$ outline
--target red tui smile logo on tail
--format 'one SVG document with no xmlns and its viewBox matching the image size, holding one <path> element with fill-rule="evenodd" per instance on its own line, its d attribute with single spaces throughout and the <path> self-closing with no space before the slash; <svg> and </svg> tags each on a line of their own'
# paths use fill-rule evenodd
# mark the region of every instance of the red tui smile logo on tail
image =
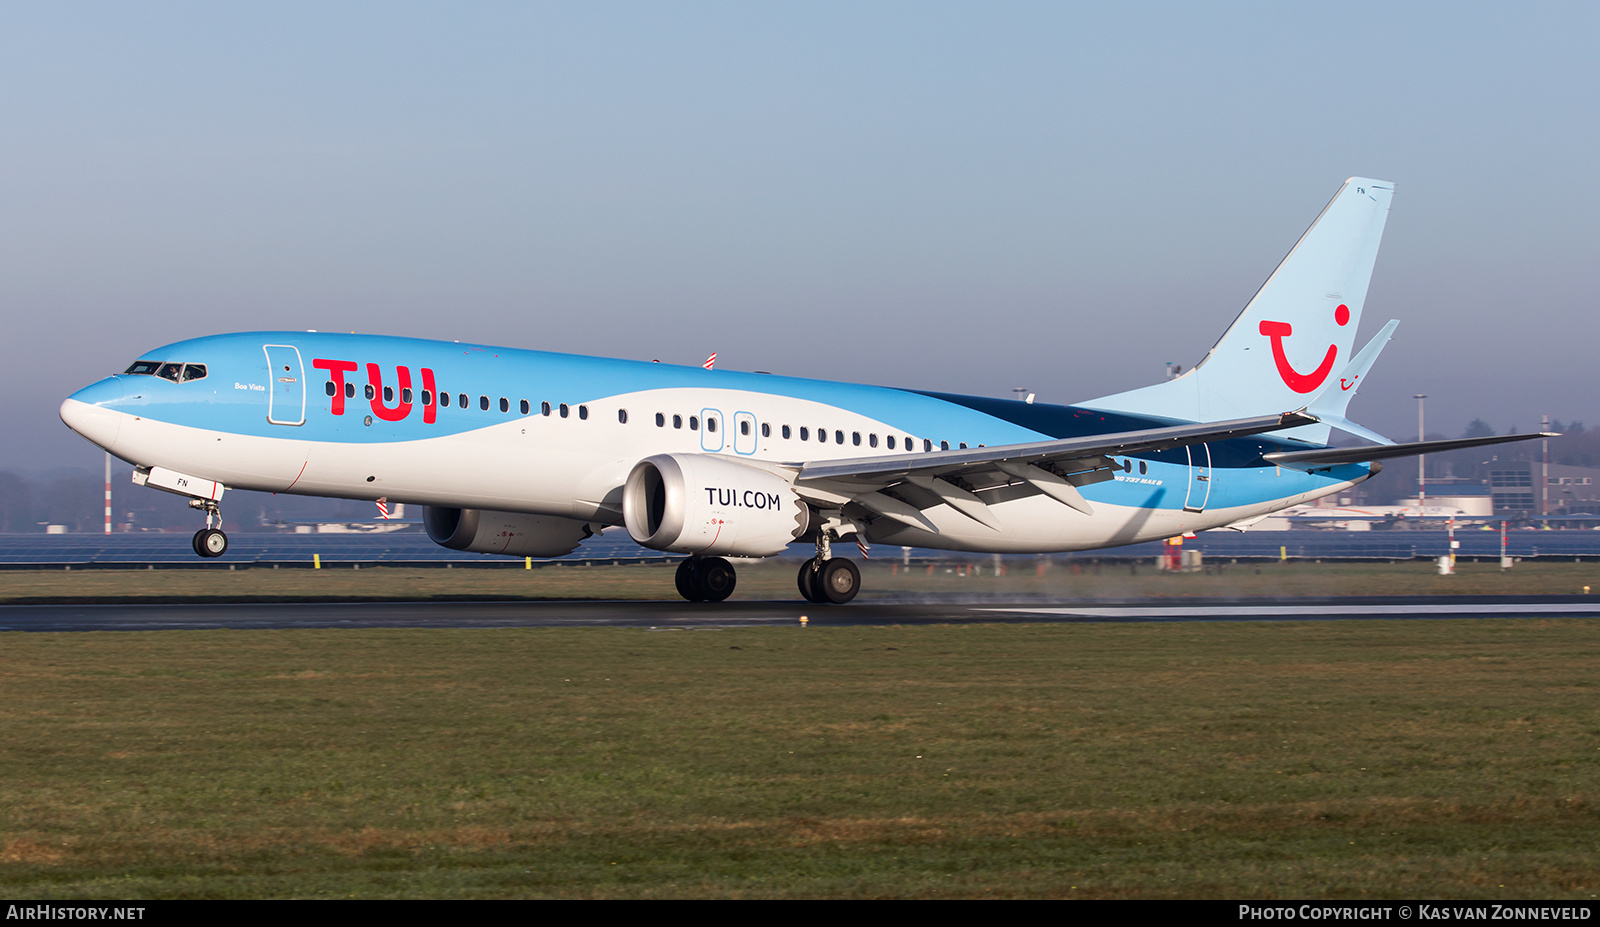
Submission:
<svg viewBox="0 0 1600 927">
<path fill-rule="evenodd" d="M 1286 357 L 1282 340 L 1294 333 L 1290 323 L 1264 320 L 1259 325 L 1259 333 L 1271 340 L 1274 362 L 1285 384 L 1297 393 L 1308 393 L 1317 389 L 1324 383 L 1331 371 L 1338 352 L 1337 344 L 1330 344 L 1320 364 L 1310 374 L 1303 374 L 1294 369 Z M 1347 305 L 1341 304 L 1336 309 L 1334 315 L 1336 323 L 1340 326 L 1346 325 L 1351 315 Z"/>
</svg>

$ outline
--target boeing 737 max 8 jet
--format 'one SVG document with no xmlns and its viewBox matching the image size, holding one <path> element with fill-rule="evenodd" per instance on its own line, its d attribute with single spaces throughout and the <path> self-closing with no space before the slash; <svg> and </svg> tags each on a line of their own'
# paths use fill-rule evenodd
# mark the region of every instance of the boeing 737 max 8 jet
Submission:
<svg viewBox="0 0 1600 927">
<path fill-rule="evenodd" d="M 1389 322 L 1360 352 L 1351 352 L 1393 191 L 1391 183 L 1354 177 L 1346 182 L 1200 364 L 1173 380 L 1068 406 L 386 336 L 304 332 L 239 333 L 186 340 L 145 353 L 127 369 L 65 399 L 60 416 L 71 429 L 135 467 L 134 482 L 189 497 L 207 520 L 193 540 L 197 555 L 218 557 L 227 549 L 218 507 L 226 488 L 422 504 L 429 537 L 453 549 L 519 556 L 560 556 L 604 526 L 622 525 L 645 547 L 688 554 L 677 573 L 678 591 L 691 601 L 726 599 L 737 579 L 725 556 L 768 557 L 803 539 L 815 542 L 816 555 L 799 570 L 798 589 L 810 601 L 847 603 L 861 584 L 854 563 L 831 552 L 839 539 L 979 552 L 1049 552 L 1116 546 L 1245 522 L 1346 488 L 1376 473 L 1380 459 L 1532 437 L 1527 435 L 1397 445 L 1343 418 L 1348 403 L 1397 323 Z M 1354 448 L 1328 446 L 1334 426 L 1373 443 Z"/>
</svg>

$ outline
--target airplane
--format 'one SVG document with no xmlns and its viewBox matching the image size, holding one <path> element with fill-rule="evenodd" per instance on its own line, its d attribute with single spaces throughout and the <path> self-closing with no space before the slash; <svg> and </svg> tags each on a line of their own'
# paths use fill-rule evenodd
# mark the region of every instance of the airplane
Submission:
<svg viewBox="0 0 1600 927">
<path fill-rule="evenodd" d="M 375 335 L 287 331 L 223 334 L 180 341 L 142 354 L 130 367 L 70 395 L 59 410 L 67 427 L 135 467 L 134 483 L 185 496 L 206 517 L 192 544 L 202 558 L 226 552 L 219 505 L 227 488 L 419 504 L 428 536 L 449 549 L 518 556 L 563 556 L 603 527 L 622 526 L 644 547 L 687 555 L 675 573 L 676 590 L 688 601 L 723 601 L 737 585 L 731 558 L 769 558 L 802 541 L 816 550 L 797 572 L 797 590 L 810 602 L 844 604 L 860 591 L 860 569 L 832 549 L 840 541 L 1001 553 L 1074 551 L 1124 545 L 1237 524 L 1347 489 L 1379 471 L 1382 459 L 1539 437 L 1535 434 L 1397 444 L 1344 418 L 1348 403 L 1398 323 L 1390 322 L 1359 352 L 1351 353 L 1395 185 L 1361 177 L 1349 178 L 1199 364 L 1155 385 L 1068 405 L 812 380 L 762 373 Z M 1372 443 L 1331 447 L 1333 427 Z"/>
<path fill-rule="evenodd" d="M 1325 528 L 1347 530 L 1360 530 L 1402 528 L 1443 528 L 1452 522 L 1459 526 L 1475 525 L 1490 520 L 1490 515 L 1473 515 L 1454 505 L 1333 507 L 1301 505 L 1270 515 L 1254 528 L 1269 530 L 1286 530 L 1292 528 Z"/>
</svg>

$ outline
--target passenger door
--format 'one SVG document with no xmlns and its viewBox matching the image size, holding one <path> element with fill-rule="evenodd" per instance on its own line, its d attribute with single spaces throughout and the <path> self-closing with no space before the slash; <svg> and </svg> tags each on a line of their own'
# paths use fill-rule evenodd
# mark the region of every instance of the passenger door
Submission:
<svg viewBox="0 0 1600 927">
<path fill-rule="evenodd" d="M 296 347 L 287 345 L 265 345 L 264 349 L 268 363 L 269 399 L 267 418 L 270 423 L 282 425 L 302 425 L 305 421 L 306 396 L 304 386 L 300 353 Z"/>
<path fill-rule="evenodd" d="M 1202 512 L 1208 503 L 1211 486 L 1212 467 L 1208 444 L 1191 445 L 1186 448 L 1189 461 L 1189 475 L 1185 511 Z"/>
</svg>

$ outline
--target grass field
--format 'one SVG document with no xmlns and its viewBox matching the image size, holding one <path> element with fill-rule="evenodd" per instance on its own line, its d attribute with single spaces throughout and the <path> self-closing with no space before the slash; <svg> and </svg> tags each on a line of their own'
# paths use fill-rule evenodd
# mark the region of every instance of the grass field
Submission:
<svg viewBox="0 0 1600 927">
<path fill-rule="evenodd" d="M 1069 600 L 1100 597 L 1309 595 L 1582 594 L 1590 586 L 1600 595 L 1600 564 L 1526 560 L 1506 571 L 1494 563 L 1460 562 L 1456 576 L 1440 576 L 1432 563 L 1417 561 L 1382 563 L 1289 562 L 1239 565 L 1213 564 L 1202 574 L 1159 573 L 1147 564 L 1072 565 L 1059 561 L 1042 568 L 1011 563 L 1005 576 L 996 576 L 986 558 L 980 558 L 973 573 L 950 565 L 916 564 L 905 570 L 893 562 L 859 561 L 863 574 L 863 599 L 903 596 L 964 596 L 1029 595 Z M 0 604 L 137 600 L 412 600 L 433 598 L 628 599 L 671 599 L 675 596 L 671 565 L 549 566 L 531 570 L 508 568 L 450 570 L 386 567 L 325 569 L 0 571 Z M 795 584 L 796 561 L 740 563 L 735 599 L 800 599 Z"/>
<path fill-rule="evenodd" d="M 0 635 L 0 891 L 11 897 L 853 897 L 1596 898 L 1600 875 L 1600 625 L 1582 620 L 1452 621 L 747 629 L 655 632 L 629 629 L 238 631 Z"/>
</svg>

